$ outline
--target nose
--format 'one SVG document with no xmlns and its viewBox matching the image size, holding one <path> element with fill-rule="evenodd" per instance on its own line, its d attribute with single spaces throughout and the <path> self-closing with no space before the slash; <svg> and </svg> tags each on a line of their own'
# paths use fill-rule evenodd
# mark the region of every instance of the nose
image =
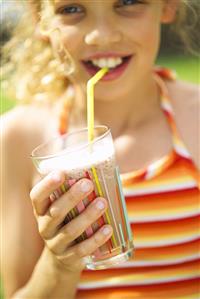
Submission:
<svg viewBox="0 0 200 299">
<path fill-rule="evenodd" d="M 86 34 L 84 39 L 86 44 L 92 46 L 102 46 L 111 45 L 115 43 L 119 43 L 120 42 L 122 38 L 122 34 L 115 24 L 112 24 L 108 22 L 105 22 L 102 24 L 103 23 L 93 26 L 93 29 Z"/>
</svg>

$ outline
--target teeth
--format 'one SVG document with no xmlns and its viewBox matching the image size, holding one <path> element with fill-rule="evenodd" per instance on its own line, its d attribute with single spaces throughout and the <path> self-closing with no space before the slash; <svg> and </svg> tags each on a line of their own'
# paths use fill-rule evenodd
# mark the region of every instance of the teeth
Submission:
<svg viewBox="0 0 200 299">
<path fill-rule="evenodd" d="M 122 63 L 123 59 L 119 57 L 117 58 L 111 57 L 113 58 L 103 58 L 91 60 L 92 63 L 96 66 L 100 68 L 104 68 L 105 67 L 110 68 L 114 68 Z"/>
</svg>

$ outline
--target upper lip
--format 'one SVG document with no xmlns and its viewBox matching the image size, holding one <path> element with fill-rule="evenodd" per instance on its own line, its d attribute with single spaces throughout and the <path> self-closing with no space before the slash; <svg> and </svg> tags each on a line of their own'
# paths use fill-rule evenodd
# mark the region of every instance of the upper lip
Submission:
<svg viewBox="0 0 200 299">
<path fill-rule="evenodd" d="M 124 58 L 125 57 L 132 56 L 132 54 L 128 53 L 124 53 L 108 52 L 100 52 L 98 53 L 92 54 L 83 59 L 82 61 L 87 61 L 95 59 L 106 58 L 120 57 Z"/>
</svg>

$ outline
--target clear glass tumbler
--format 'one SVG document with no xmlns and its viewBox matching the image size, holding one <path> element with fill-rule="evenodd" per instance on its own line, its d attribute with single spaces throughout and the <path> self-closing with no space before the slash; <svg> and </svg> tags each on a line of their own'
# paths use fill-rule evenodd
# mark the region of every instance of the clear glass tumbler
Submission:
<svg viewBox="0 0 200 299">
<path fill-rule="evenodd" d="M 83 234 L 76 239 L 76 243 L 88 238 L 100 228 L 103 224 L 110 224 L 113 228 L 113 234 L 109 241 L 108 241 L 91 255 L 85 258 L 86 267 L 90 269 L 103 269 L 108 268 L 116 264 L 127 260 L 132 256 L 133 244 L 131 229 L 128 221 L 125 201 L 122 189 L 118 166 L 116 165 L 113 141 L 110 130 L 105 126 L 96 126 L 94 129 L 94 139 L 90 144 L 88 141 L 88 129 L 84 128 L 58 137 L 46 143 L 40 145 L 32 152 L 31 157 L 39 173 L 43 176 L 47 175 L 50 171 L 63 170 L 66 175 L 66 182 L 53 194 L 57 197 L 65 192 L 76 182 L 82 178 L 87 178 L 93 181 L 94 187 L 94 191 L 67 214 L 63 226 L 82 212 L 96 197 L 100 196 L 106 198 L 108 202 L 108 208 L 103 216 L 100 217 L 97 222 L 93 223 Z"/>
</svg>

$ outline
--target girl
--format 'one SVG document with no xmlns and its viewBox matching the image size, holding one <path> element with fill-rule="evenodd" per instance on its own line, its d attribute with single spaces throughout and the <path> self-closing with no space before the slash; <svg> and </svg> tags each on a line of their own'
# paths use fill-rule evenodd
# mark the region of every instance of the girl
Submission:
<svg viewBox="0 0 200 299">
<path fill-rule="evenodd" d="M 2 208 L 1 219 L 3 227 L 2 272 L 6 298 L 113 298 L 117 299 L 128 298 L 198 298 L 199 292 L 198 267 L 199 263 L 198 245 L 199 195 L 198 178 L 199 158 L 200 154 L 198 128 L 199 99 L 197 88 L 193 85 L 177 81 L 170 71 L 155 68 L 154 63 L 159 49 L 161 24 L 177 23 L 183 17 L 186 9 L 185 1 L 177 0 L 101 0 L 96 1 L 74 0 L 31 0 L 26 8 L 28 15 L 22 22 L 9 45 L 10 59 L 6 66 L 15 66 L 12 76 L 16 97 L 31 104 L 18 106 L 3 117 L 2 144 L 3 148 L 2 171 Z M 81 215 L 66 225 L 61 225 L 66 214 L 82 199 L 92 192 L 93 186 L 89 180 L 83 179 L 78 182 L 67 192 L 52 203 L 49 198 L 52 192 L 62 184 L 65 178 L 63 172 L 54 172 L 41 180 L 28 157 L 34 147 L 56 135 L 85 126 L 86 122 L 85 86 L 89 78 L 100 68 L 107 66 L 111 71 L 96 85 L 95 96 L 95 113 L 96 123 L 110 126 L 115 143 L 117 161 L 120 167 L 128 211 L 134 237 L 135 253 L 131 260 L 112 269 L 97 271 L 85 271 L 82 258 L 90 254 L 107 241 L 112 236 L 112 227 L 105 225 L 91 237 L 77 245 L 69 245 L 74 240 L 105 212 L 108 204 L 104 198 L 96 198 Z"/>
</svg>

